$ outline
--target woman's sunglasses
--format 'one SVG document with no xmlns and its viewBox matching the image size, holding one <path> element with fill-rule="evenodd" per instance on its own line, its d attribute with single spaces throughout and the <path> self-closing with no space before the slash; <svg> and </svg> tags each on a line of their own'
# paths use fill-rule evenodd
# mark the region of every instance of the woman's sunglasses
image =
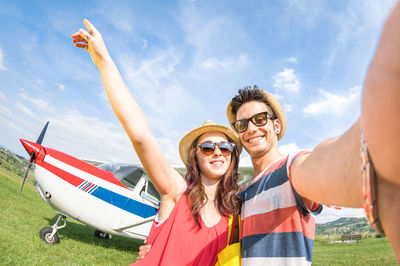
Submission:
<svg viewBox="0 0 400 266">
<path fill-rule="evenodd" d="M 205 142 L 197 145 L 200 149 L 203 154 L 204 155 L 208 156 L 214 153 L 214 152 L 217 146 L 221 152 L 223 156 L 229 156 L 232 152 L 234 148 L 235 144 L 234 143 L 226 142 L 215 143 L 211 142 Z"/>
<path fill-rule="evenodd" d="M 248 119 L 244 119 L 238 120 L 234 122 L 231 124 L 234 129 L 239 133 L 245 132 L 247 130 L 249 121 L 251 121 L 255 126 L 260 127 L 266 125 L 268 121 L 268 118 L 272 119 L 272 117 L 267 113 L 269 112 L 261 112 L 263 113 L 258 113 L 254 115 Z"/>
</svg>

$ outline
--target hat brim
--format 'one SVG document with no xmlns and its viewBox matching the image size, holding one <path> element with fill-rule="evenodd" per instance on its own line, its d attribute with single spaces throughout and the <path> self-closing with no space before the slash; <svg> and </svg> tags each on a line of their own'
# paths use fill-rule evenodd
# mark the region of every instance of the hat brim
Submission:
<svg viewBox="0 0 400 266">
<path fill-rule="evenodd" d="M 269 105 L 273 110 L 277 118 L 280 121 L 281 127 L 280 131 L 278 135 L 278 140 L 280 140 L 283 136 L 286 130 L 287 123 L 286 118 L 286 116 L 283 109 L 277 100 L 269 93 L 262 90 L 263 93 L 265 97 L 265 99 Z M 232 102 L 231 100 L 227 108 L 227 115 L 229 123 L 234 130 L 232 124 L 236 119 L 235 115 L 232 112 Z"/>
<path fill-rule="evenodd" d="M 239 155 L 242 150 L 242 145 L 241 145 L 239 137 L 236 132 L 229 128 L 225 126 L 213 124 L 209 125 L 204 125 L 197 128 L 191 131 L 184 136 L 181 141 L 179 145 L 179 151 L 181 159 L 185 165 L 187 165 L 187 161 L 190 148 L 191 148 L 193 143 L 197 138 L 205 133 L 210 132 L 219 132 L 224 134 L 230 138 L 235 144 L 237 148 Z"/>
</svg>

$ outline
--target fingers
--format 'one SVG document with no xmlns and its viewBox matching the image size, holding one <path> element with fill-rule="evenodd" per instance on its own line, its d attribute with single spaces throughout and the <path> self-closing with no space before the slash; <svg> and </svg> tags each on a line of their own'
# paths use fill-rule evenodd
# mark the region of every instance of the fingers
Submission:
<svg viewBox="0 0 400 266">
<path fill-rule="evenodd" d="M 73 42 L 85 42 L 85 38 L 84 37 L 86 36 L 81 36 L 83 35 L 79 32 L 77 32 L 73 34 L 72 33 L 71 38 L 73 38 Z"/>
<path fill-rule="evenodd" d="M 139 251 L 138 255 L 137 260 L 138 261 L 144 258 L 146 255 L 150 250 L 151 249 L 151 245 L 144 245 L 139 247 Z"/>
<path fill-rule="evenodd" d="M 79 31 L 71 35 L 71 38 L 73 38 L 73 43 L 82 42 L 88 44 L 89 40 L 99 34 L 96 28 L 86 19 L 83 20 L 83 21 L 88 30 L 89 31 L 87 31 L 83 29 L 79 29 Z M 77 46 L 80 47 L 82 46 Z"/>
<path fill-rule="evenodd" d="M 93 25 L 94 24 L 91 24 L 89 20 L 85 19 L 83 21 L 85 25 L 88 29 L 90 34 L 92 34 L 94 36 L 96 35 L 98 31 L 97 30 Z"/>
<path fill-rule="evenodd" d="M 79 32 L 80 35 L 86 42 L 90 40 L 93 36 L 88 32 L 86 30 L 80 29 Z"/>
<path fill-rule="evenodd" d="M 88 44 L 79 43 L 75 43 L 74 45 L 79 48 L 82 48 L 88 50 Z"/>
<path fill-rule="evenodd" d="M 89 33 L 81 29 L 79 31 L 71 35 L 72 41 L 76 47 L 82 48 L 88 50 L 88 42 L 89 38 L 86 36 L 90 35 Z"/>
</svg>

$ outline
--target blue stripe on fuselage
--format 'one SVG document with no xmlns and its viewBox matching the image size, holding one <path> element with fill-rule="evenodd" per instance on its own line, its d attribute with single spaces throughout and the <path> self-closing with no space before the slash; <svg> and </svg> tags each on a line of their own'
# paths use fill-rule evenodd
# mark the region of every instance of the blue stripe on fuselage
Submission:
<svg viewBox="0 0 400 266">
<path fill-rule="evenodd" d="M 155 215 L 157 211 L 157 208 L 152 207 L 129 198 L 121 195 L 112 191 L 106 189 L 102 187 L 98 186 L 97 188 L 91 195 L 96 197 L 108 203 L 124 210 L 131 213 L 139 216 L 143 218 L 147 218 Z"/>
</svg>

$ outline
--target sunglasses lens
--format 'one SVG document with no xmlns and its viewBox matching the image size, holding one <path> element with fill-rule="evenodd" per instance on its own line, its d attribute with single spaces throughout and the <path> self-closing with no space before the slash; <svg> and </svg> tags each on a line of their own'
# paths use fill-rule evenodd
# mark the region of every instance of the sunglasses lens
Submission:
<svg viewBox="0 0 400 266">
<path fill-rule="evenodd" d="M 203 154 L 209 156 L 207 155 L 211 155 L 214 152 L 215 146 L 213 143 L 209 142 L 204 142 L 206 143 L 199 144 L 199 148 L 200 147 Z"/>
<path fill-rule="evenodd" d="M 218 146 L 218 147 L 221 152 L 223 156 L 229 156 L 231 153 L 233 149 L 233 144 L 228 142 L 214 143 L 210 142 L 206 142 L 198 145 L 200 148 L 202 153 L 207 156 L 212 155 L 215 150 L 216 146 Z"/>
<path fill-rule="evenodd" d="M 235 127 L 237 131 L 238 132 L 240 133 L 246 131 L 248 126 L 248 120 L 244 119 L 245 120 L 240 120 L 235 122 Z"/>
<path fill-rule="evenodd" d="M 223 155 L 226 156 L 230 155 L 233 149 L 233 145 L 231 143 L 227 142 L 221 142 L 218 147 L 219 147 L 220 150 Z"/>
<path fill-rule="evenodd" d="M 253 123 L 257 126 L 263 126 L 268 122 L 268 118 L 267 113 L 262 113 L 254 115 L 251 119 Z"/>
</svg>

